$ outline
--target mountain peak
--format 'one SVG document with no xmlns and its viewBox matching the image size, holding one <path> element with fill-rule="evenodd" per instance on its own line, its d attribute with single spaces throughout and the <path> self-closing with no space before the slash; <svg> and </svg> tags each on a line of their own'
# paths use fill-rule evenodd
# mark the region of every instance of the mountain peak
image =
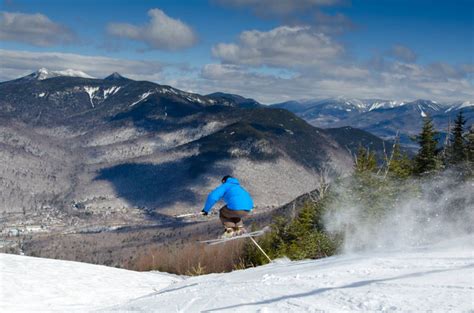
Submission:
<svg viewBox="0 0 474 313">
<path fill-rule="evenodd" d="M 70 69 L 55 71 L 48 70 L 47 68 L 40 68 L 35 72 L 25 77 L 26 78 L 30 79 L 43 80 L 55 77 L 65 76 L 68 77 L 95 78 L 86 73 L 78 70 Z"/>
<path fill-rule="evenodd" d="M 261 106 L 261 104 L 255 100 L 250 98 L 246 98 L 242 96 L 235 94 L 220 92 L 216 92 L 211 94 L 206 95 L 206 96 L 215 100 L 221 100 L 228 105 L 248 108 Z"/>
<path fill-rule="evenodd" d="M 118 80 L 129 79 L 127 78 L 126 78 L 121 75 L 117 72 L 113 72 L 113 73 L 105 78 L 105 80 Z"/>
</svg>

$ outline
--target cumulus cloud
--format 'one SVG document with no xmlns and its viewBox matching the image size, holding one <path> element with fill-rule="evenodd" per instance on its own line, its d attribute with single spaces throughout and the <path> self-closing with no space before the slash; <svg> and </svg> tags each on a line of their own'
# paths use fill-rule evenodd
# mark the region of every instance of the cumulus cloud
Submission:
<svg viewBox="0 0 474 313">
<path fill-rule="evenodd" d="M 82 71 L 95 77 L 104 77 L 114 72 L 118 72 L 127 77 L 135 79 L 152 80 L 157 80 L 161 78 L 161 74 L 164 66 L 160 62 L 131 60 L 96 56 L 89 56 L 76 54 L 53 52 L 35 52 L 0 49 L 0 80 L 8 80 L 20 77 L 31 73 L 40 68 L 44 67 L 53 70 L 73 69 Z"/>
<path fill-rule="evenodd" d="M 0 11 L 0 40 L 11 41 L 25 43 L 37 46 L 44 47 L 67 43 L 70 43 L 76 39 L 76 36 L 74 32 L 65 26 L 52 21 L 46 16 L 40 13 L 32 14 L 28 14 L 13 12 Z"/>
<path fill-rule="evenodd" d="M 258 66 L 292 67 L 316 65 L 343 55 L 344 50 L 343 46 L 335 42 L 329 37 L 323 33 L 315 32 L 310 26 L 281 26 L 268 31 L 261 31 L 255 30 L 245 31 L 240 34 L 238 44 L 232 43 L 222 43 L 218 44 L 212 48 L 213 55 L 218 58 L 224 63 Z"/>
<path fill-rule="evenodd" d="M 145 43 L 148 49 L 155 50 L 177 50 L 187 48 L 193 46 L 197 40 L 195 33 L 188 25 L 178 19 L 174 19 L 166 15 L 162 10 L 156 8 L 148 11 L 148 13 L 150 20 L 147 24 L 140 26 L 133 25 L 128 23 L 110 23 L 107 27 L 107 32 L 110 36 L 138 41 Z"/>
<path fill-rule="evenodd" d="M 417 56 L 415 52 L 411 49 L 403 45 L 397 44 L 392 47 L 386 54 L 398 60 L 405 62 L 415 62 L 417 58 Z"/>
<path fill-rule="evenodd" d="M 323 6 L 333 6 L 348 2 L 344 0 L 294 0 L 290 1 L 286 0 L 216 0 L 215 2 L 225 6 L 239 8 L 250 8 L 255 13 L 259 15 L 287 15 L 298 12 L 304 11 L 306 10 Z"/>
<path fill-rule="evenodd" d="M 266 31 L 251 30 L 242 32 L 236 43 L 219 43 L 212 48 L 212 53 L 222 64 L 207 64 L 201 72 L 202 83 L 207 91 L 211 87 L 217 90 L 243 94 L 267 103 L 306 98 L 320 98 L 342 96 L 365 98 L 388 98 L 398 100 L 410 100 L 425 98 L 441 101 L 474 100 L 473 64 L 452 65 L 441 61 L 423 65 L 416 63 L 417 55 L 411 48 L 401 45 L 394 45 L 390 50 L 375 56 L 371 61 L 359 61 L 346 52 L 345 46 L 334 39 L 334 35 L 342 30 L 335 27 L 346 22 L 349 26 L 351 22 L 342 15 L 326 15 L 321 13 L 315 17 L 319 19 L 319 25 L 305 26 L 282 26 Z M 291 72 L 291 76 L 278 74 L 278 70 L 286 70 Z M 331 19 L 338 21 L 331 30 Z"/>
</svg>

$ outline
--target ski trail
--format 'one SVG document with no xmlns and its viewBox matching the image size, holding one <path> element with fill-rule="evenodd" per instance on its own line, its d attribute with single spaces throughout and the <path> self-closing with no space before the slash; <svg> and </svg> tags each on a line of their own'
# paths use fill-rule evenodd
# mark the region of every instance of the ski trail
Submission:
<svg viewBox="0 0 474 313">
<path fill-rule="evenodd" d="M 295 262 L 280 260 L 268 265 L 231 272 L 190 277 L 185 277 L 155 272 L 148 273 L 136 272 L 81 263 L 0 254 L 0 269 L 1 285 L 6 287 L 0 289 L 0 306 L 4 312 L 179 312 L 187 313 L 194 312 L 332 312 L 336 311 L 355 312 L 425 312 L 429 311 L 446 312 L 472 312 L 474 295 L 474 236 L 467 236 L 432 247 L 422 247 L 406 251 L 373 252 L 365 254 L 335 256 L 319 260 L 308 260 Z"/>
<path fill-rule="evenodd" d="M 178 310 L 177 312 L 182 313 L 187 313 L 185 312 L 189 309 L 192 309 L 188 312 L 196 312 L 194 311 L 196 310 L 191 308 L 193 303 L 198 300 L 202 298 L 198 297 L 194 297 L 188 302 L 186 304 L 183 308 Z"/>
</svg>

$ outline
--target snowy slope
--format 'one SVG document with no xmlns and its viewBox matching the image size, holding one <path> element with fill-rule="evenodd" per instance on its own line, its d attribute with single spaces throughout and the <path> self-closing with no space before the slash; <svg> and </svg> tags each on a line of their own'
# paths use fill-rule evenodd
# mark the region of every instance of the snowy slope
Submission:
<svg viewBox="0 0 474 313">
<path fill-rule="evenodd" d="M 168 286 L 172 283 L 181 280 L 173 275 L 158 273 L 137 272 L 76 262 L 45 259 L 13 255 L 0 254 L 0 312 L 34 312 L 38 311 L 55 312 L 85 312 L 121 303 L 150 294 Z"/>
<path fill-rule="evenodd" d="M 404 252 L 399 251 L 330 257 L 326 259 L 295 262 L 282 260 L 270 265 L 224 274 L 216 274 L 187 278 L 182 278 L 156 273 L 139 273 L 78 263 L 8 255 L 0 255 L 1 281 L 2 286 L 0 308 L 10 311 L 38 310 L 51 311 L 67 311 L 170 312 L 272 312 L 397 311 L 402 312 L 411 311 L 462 312 L 474 310 L 474 235 L 435 246 L 419 248 Z"/>
<path fill-rule="evenodd" d="M 72 77 L 91 78 L 95 78 L 79 70 L 69 69 L 58 71 L 52 71 L 45 68 L 40 68 L 35 72 L 25 77 L 25 78 L 30 79 L 44 80 L 50 78 L 64 76 Z"/>
</svg>

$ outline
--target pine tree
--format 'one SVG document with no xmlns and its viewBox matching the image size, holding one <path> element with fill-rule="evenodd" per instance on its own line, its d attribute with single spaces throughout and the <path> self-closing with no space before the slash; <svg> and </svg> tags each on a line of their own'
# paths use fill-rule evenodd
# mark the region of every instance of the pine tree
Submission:
<svg viewBox="0 0 474 313">
<path fill-rule="evenodd" d="M 462 111 L 460 111 L 456 118 L 454 127 L 451 134 L 449 153 L 449 164 L 458 164 L 464 162 L 467 158 L 467 154 L 465 140 L 463 136 L 464 126 L 466 122 L 463 116 Z"/>
<path fill-rule="evenodd" d="M 417 141 L 420 146 L 418 153 L 415 158 L 414 171 L 416 174 L 420 174 L 428 172 L 435 170 L 439 167 L 439 163 L 436 150 L 438 142 L 436 138 L 436 132 L 435 132 L 432 120 L 430 117 L 425 117 L 423 121 L 423 125 L 421 133 L 417 137 Z"/>
<path fill-rule="evenodd" d="M 402 153 L 400 145 L 399 139 L 397 138 L 393 147 L 392 155 L 389 161 L 388 166 L 388 173 L 392 176 L 399 178 L 406 178 L 410 176 L 412 172 L 412 167 L 410 159 L 406 153 Z"/>
<path fill-rule="evenodd" d="M 359 146 L 355 162 L 355 171 L 358 173 L 362 173 L 371 172 L 375 171 L 377 167 L 377 163 L 375 153 L 366 149 L 362 146 Z"/>
<path fill-rule="evenodd" d="M 472 125 L 471 126 L 469 132 L 467 135 L 467 149 L 466 147 L 467 152 L 467 156 L 468 160 L 471 164 L 471 166 L 474 165 L 474 124 Z"/>
</svg>

